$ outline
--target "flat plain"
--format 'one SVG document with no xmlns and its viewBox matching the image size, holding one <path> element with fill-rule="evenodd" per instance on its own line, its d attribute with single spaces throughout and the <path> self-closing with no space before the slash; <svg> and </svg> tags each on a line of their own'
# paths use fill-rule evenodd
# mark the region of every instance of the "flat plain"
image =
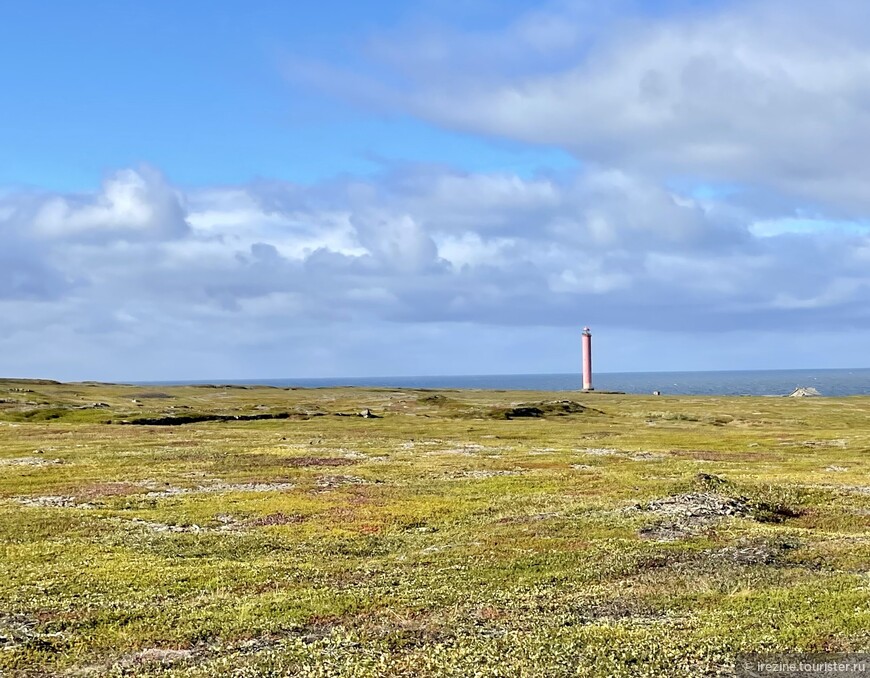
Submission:
<svg viewBox="0 0 870 678">
<path fill-rule="evenodd" d="M 736 662 L 749 653 L 870 651 L 870 398 L 654 397 L 598 394 L 390 389 L 288 389 L 261 387 L 155 387 L 0 380 L 0 675 L 335 676 L 732 676 Z"/>
</svg>

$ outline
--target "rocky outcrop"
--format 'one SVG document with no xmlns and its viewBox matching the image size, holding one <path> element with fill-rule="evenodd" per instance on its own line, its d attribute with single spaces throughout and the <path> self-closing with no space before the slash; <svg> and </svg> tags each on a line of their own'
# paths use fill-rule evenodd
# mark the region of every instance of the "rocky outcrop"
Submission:
<svg viewBox="0 0 870 678">
<path fill-rule="evenodd" d="M 798 387 L 790 394 L 786 397 L 791 397 L 795 398 L 800 397 L 820 397 L 821 393 L 816 389 L 812 387 Z"/>
</svg>

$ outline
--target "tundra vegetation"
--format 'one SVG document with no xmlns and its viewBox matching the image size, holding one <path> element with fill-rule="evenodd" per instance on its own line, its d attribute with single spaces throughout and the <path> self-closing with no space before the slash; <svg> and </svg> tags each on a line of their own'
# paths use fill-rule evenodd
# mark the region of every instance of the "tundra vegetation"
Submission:
<svg viewBox="0 0 870 678">
<path fill-rule="evenodd" d="M 852 652 L 870 650 L 870 398 L 719 398 L 516 392 L 240 387 L 153 387 L 3 380 L 0 390 L 0 675 L 275 676 L 727 676 L 745 654 L 796 651 Z"/>
</svg>

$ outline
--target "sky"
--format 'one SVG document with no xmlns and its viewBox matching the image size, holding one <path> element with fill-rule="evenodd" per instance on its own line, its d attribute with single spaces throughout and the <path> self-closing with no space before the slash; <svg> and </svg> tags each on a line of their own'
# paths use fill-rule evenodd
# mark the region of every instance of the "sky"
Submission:
<svg viewBox="0 0 870 678">
<path fill-rule="evenodd" d="M 578 372 L 581 329 L 592 327 L 597 371 L 639 371 L 870 367 L 870 5 L 854 0 L 612 0 L 465 0 L 321 0 L 316 3 L 150 0 L 7 2 L 0 7 L 0 332 L 0 375 L 75 380 L 184 380 Z"/>
</svg>

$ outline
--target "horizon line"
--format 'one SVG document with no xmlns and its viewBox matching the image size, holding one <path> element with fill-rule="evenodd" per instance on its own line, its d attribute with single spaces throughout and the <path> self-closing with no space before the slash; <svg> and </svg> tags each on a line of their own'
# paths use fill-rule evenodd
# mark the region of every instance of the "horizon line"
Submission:
<svg viewBox="0 0 870 678">
<path fill-rule="evenodd" d="M 362 376 L 283 377 L 214 379 L 184 379 L 134 380 L 128 383 L 139 384 L 182 384 L 186 383 L 209 384 L 238 383 L 243 382 L 250 384 L 279 381 L 284 382 L 298 381 L 302 382 L 350 380 L 433 379 L 512 377 L 552 377 L 575 376 L 582 379 L 582 372 L 539 372 L 505 373 L 449 374 L 376 375 Z M 809 372 L 870 370 L 870 367 L 819 367 L 817 368 L 764 368 L 696 370 L 670 370 L 594 372 L 592 376 L 645 374 L 685 374 L 718 373 L 769 372 Z"/>
</svg>

